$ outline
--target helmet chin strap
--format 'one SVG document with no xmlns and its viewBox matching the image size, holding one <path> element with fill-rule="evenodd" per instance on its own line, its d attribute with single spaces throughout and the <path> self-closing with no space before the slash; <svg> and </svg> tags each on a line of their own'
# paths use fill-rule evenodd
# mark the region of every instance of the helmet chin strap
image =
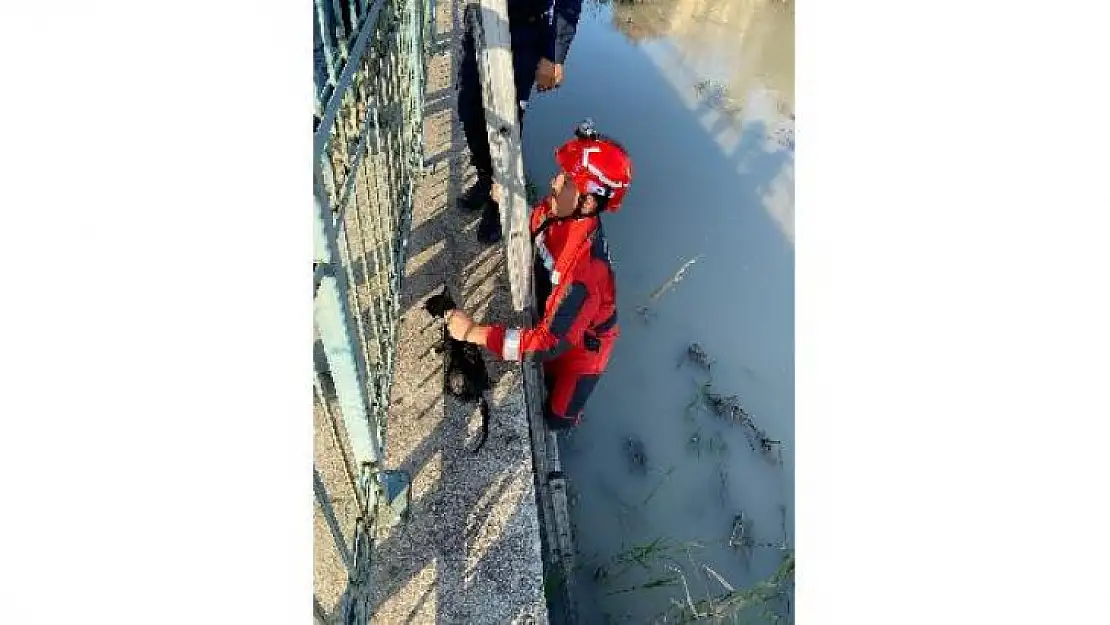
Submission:
<svg viewBox="0 0 1110 625">
<path fill-rule="evenodd" d="M 564 216 L 547 217 L 531 235 L 533 241 L 548 228 L 556 223 L 572 220 L 596 218 L 600 219 L 601 211 L 597 211 L 587 214 L 582 212 L 582 207 L 588 196 L 581 196 L 577 202 L 574 211 L 568 215 Z"/>
</svg>

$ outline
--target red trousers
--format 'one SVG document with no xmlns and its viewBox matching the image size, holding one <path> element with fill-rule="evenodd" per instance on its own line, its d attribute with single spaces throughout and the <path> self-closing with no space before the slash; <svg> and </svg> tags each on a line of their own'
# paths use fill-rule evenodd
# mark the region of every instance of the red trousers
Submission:
<svg viewBox="0 0 1110 625">
<path fill-rule="evenodd" d="M 545 420 L 551 429 L 564 429 L 577 426 L 580 422 L 583 409 L 601 376 L 597 374 L 577 373 L 569 371 L 560 371 L 557 360 L 544 365 L 544 377 L 547 395 L 544 405 Z"/>
<path fill-rule="evenodd" d="M 583 409 L 601 376 L 601 372 L 597 368 L 599 357 L 585 350 L 573 348 L 568 352 L 543 363 L 545 385 L 547 392 L 544 404 L 544 416 L 549 428 L 556 430 L 577 426 L 580 422 Z M 546 302 L 552 291 L 549 275 L 537 255 L 534 267 L 534 285 L 537 301 Z M 601 360 L 608 362 L 608 348 Z M 594 371 L 594 373 L 586 373 L 582 371 Z"/>
</svg>

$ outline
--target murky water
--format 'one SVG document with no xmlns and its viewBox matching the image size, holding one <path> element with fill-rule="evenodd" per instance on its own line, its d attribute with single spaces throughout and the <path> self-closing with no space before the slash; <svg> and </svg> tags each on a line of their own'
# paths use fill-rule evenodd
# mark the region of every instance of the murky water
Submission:
<svg viewBox="0 0 1110 625">
<path fill-rule="evenodd" d="M 636 179 L 621 213 L 605 220 L 617 277 L 623 328 L 609 371 L 592 398 L 583 425 L 564 441 L 566 469 L 572 481 L 584 623 L 651 622 L 680 605 L 728 592 L 721 580 L 738 589 L 768 577 L 784 559 L 783 543 L 793 548 L 794 349 L 793 138 L 793 4 L 774 0 L 650 0 L 637 4 L 588 3 L 567 66 L 567 81 L 557 93 L 534 96 L 526 123 L 525 150 L 531 176 L 542 183 L 554 173 L 551 153 L 582 117 L 593 117 L 600 130 L 622 141 L 634 157 Z M 690 344 L 697 343 L 711 362 L 710 368 L 684 357 Z M 760 435 L 769 441 L 770 454 L 760 450 Z M 781 450 L 781 467 L 767 461 Z M 775 612 L 789 611 L 781 602 L 769 605 Z"/>
</svg>

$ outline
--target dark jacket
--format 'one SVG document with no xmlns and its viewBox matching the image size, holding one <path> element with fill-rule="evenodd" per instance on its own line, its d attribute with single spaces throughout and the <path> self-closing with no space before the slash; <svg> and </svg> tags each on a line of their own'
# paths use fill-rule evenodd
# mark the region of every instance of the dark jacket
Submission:
<svg viewBox="0 0 1110 625">
<path fill-rule="evenodd" d="M 577 29 L 583 0 L 507 0 L 509 17 L 511 26 L 530 20 L 538 20 L 547 26 L 544 57 L 558 64 L 564 63 Z"/>
</svg>

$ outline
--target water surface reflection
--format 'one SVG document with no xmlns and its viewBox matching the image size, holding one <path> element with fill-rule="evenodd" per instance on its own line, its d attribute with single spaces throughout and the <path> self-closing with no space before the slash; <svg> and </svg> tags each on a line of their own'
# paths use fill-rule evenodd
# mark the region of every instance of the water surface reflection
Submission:
<svg viewBox="0 0 1110 625">
<path fill-rule="evenodd" d="M 634 4 L 590 3 L 568 60 L 566 84 L 554 94 L 537 96 L 530 107 L 525 139 L 526 161 L 533 179 L 546 180 L 554 173 L 550 154 L 579 119 L 592 116 L 600 129 L 625 143 L 636 162 L 636 179 L 621 212 L 604 221 L 616 270 L 623 329 L 609 371 L 592 398 L 583 425 L 565 441 L 565 461 L 572 484 L 584 603 L 583 623 L 649 622 L 680 605 L 728 594 L 722 581 L 740 589 L 770 575 L 783 560 L 782 543 L 793 545 L 794 351 L 794 178 L 793 3 L 776 0 L 649 0 Z M 708 368 L 683 356 L 692 342 L 702 347 L 711 364 Z M 650 297 L 685 264 L 685 274 L 654 301 Z M 776 444 L 771 455 L 761 449 L 753 427 Z M 781 451 L 782 466 L 767 462 Z"/>
</svg>

